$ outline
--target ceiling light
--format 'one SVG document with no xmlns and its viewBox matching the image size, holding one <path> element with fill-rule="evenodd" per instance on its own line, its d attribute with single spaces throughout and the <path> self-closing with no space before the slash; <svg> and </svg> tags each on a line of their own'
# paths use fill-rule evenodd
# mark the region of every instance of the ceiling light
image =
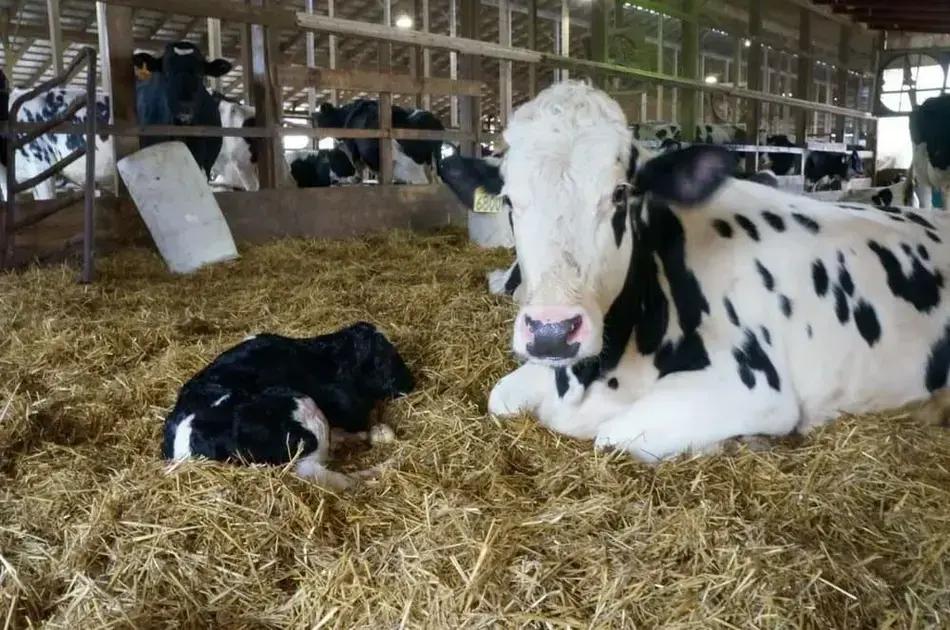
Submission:
<svg viewBox="0 0 950 630">
<path fill-rule="evenodd" d="M 403 13 L 396 18 L 395 25 L 397 28 L 406 29 L 410 29 L 413 25 L 413 21 L 411 17 L 407 14 Z"/>
<path fill-rule="evenodd" d="M 747 48 L 751 47 L 752 43 L 750 39 L 746 38 L 743 43 L 745 45 L 743 46 Z"/>
<path fill-rule="evenodd" d="M 705 83 L 710 84 L 714 84 L 718 83 L 718 79 L 716 75 L 709 75 L 704 78 Z"/>
</svg>

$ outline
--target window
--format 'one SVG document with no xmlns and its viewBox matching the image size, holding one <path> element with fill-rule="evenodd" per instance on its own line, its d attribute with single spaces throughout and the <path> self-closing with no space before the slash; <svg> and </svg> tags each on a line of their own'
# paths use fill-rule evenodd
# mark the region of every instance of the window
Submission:
<svg viewBox="0 0 950 630">
<path fill-rule="evenodd" d="M 936 59 L 928 55 L 915 53 L 901 56 L 891 60 L 882 71 L 881 104 L 894 113 L 903 113 L 912 111 L 915 98 L 918 105 L 935 96 L 939 96 L 946 88 L 950 87 L 950 81 L 945 70 Z"/>
</svg>

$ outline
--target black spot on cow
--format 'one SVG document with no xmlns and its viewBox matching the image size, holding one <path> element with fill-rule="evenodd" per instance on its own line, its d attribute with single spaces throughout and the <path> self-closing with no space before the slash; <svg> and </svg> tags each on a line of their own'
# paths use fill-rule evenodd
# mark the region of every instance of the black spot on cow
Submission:
<svg viewBox="0 0 950 630">
<path fill-rule="evenodd" d="M 608 387 L 615 390 L 619 388 L 619 382 L 617 378 L 610 378 L 607 383 Z"/>
<path fill-rule="evenodd" d="M 626 230 L 627 220 L 627 211 L 626 207 L 624 207 L 616 210 L 612 218 L 611 223 L 614 234 L 616 246 L 620 247 Z"/>
<path fill-rule="evenodd" d="M 948 382 L 948 372 L 950 372 L 950 323 L 945 328 L 944 334 L 931 348 L 931 352 L 928 361 L 925 374 L 925 385 L 930 392 L 946 387 Z"/>
<path fill-rule="evenodd" d="M 733 349 L 733 355 L 737 363 L 740 380 L 750 389 L 754 388 L 757 380 L 754 372 L 760 372 L 764 375 L 769 386 L 776 391 L 782 390 L 778 373 L 768 356 L 763 349 L 754 333 L 750 330 L 745 330 L 746 338 L 742 345 Z"/>
<path fill-rule="evenodd" d="M 861 211 L 867 210 L 865 206 L 857 204 L 839 203 L 837 206 L 844 209 L 847 209 Z"/>
<path fill-rule="evenodd" d="M 735 326 L 739 326 L 740 322 L 736 311 L 731 301 L 728 297 L 724 297 L 723 301 L 726 312 L 730 322 Z"/>
<path fill-rule="evenodd" d="M 712 226 L 721 237 L 726 238 L 731 238 L 733 235 L 733 230 L 730 224 L 726 221 L 722 219 L 714 219 L 712 222 Z"/>
<path fill-rule="evenodd" d="M 813 219 L 800 213 L 792 213 L 792 218 L 808 231 L 816 235 L 820 230 L 820 225 Z"/>
<path fill-rule="evenodd" d="M 901 245 L 901 249 L 910 257 L 913 253 L 911 246 L 906 243 L 902 243 Z"/>
<path fill-rule="evenodd" d="M 784 232 L 786 228 L 784 220 L 782 217 L 769 211 L 763 211 L 762 216 L 768 225 L 778 232 Z"/>
<path fill-rule="evenodd" d="M 762 278 L 763 284 L 768 291 L 774 290 L 775 286 L 774 278 L 770 271 L 758 260 L 755 261 L 757 271 Z"/>
<path fill-rule="evenodd" d="M 779 295 L 779 303 L 780 309 L 783 314 L 786 318 L 790 318 L 792 314 L 793 309 L 791 299 L 784 295 Z"/>
<path fill-rule="evenodd" d="M 890 214 L 892 215 L 888 215 L 888 218 L 896 222 L 904 223 L 906 222 L 904 218 L 902 216 L 894 214 Z"/>
<path fill-rule="evenodd" d="M 847 323 L 850 319 L 850 312 L 847 298 L 843 288 L 839 286 L 834 286 L 833 293 L 835 301 L 835 311 L 838 321 L 843 324 Z"/>
<path fill-rule="evenodd" d="M 760 329 L 763 338 L 768 345 L 772 345 L 771 335 L 769 330 L 766 326 L 761 326 Z"/>
<path fill-rule="evenodd" d="M 929 252 L 923 244 L 919 244 L 917 248 L 918 255 L 925 261 L 929 261 L 930 257 Z"/>
<path fill-rule="evenodd" d="M 939 304 L 944 281 L 942 274 L 938 271 L 932 272 L 924 267 L 917 257 L 912 257 L 912 267 L 911 274 L 907 276 L 900 262 L 891 250 L 872 240 L 868 243 L 870 249 L 877 255 L 886 273 L 889 287 L 894 295 L 903 299 L 910 303 L 918 310 L 924 312 L 929 312 Z"/>
<path fill-rule="evenodd" d="M 926 233 L 929 239 L 937 243 L 942 243 L 942 239 L 940 238 L 936 232 L 928 230 Z"/>
<path fill-rule="evenodd" d="M 812 276 L 816 295 L 823 298 L 827 293 L 829 286 L 829 279 L 826 267 L 821 260 L 815 260 L 812 265 Z"/>
<path fill-rule="evenodd" d="M 505 283 L 504 290 L 507 295 L 513 295 L 522 282 L 521 273 L 519 264 L 515 264 L 512 269 Z"/>
<path fill-rule="evenodd" d="M 838 284 L 848 296 L 854 296 L 855 286 L 851 275 L 844 263 L 843 255 L 839 255 L 840 266 L 838 272 Z"/>
<path fill-rule="evenodd" d="M 659 373 L 658 378 L 677 372 L 701 370 L 709 366 L 710 361 L 702 339 L 695 330 L 686 334 L 676 342 L 666 340 L 654 357 L 654 364 Z"/>
<path fill-rule="evenodd" d="M 904 214 L 910 221 L 919 225 L 929 230 L 936 230 L 937 228 L 931 223 L 920 215 L 912 212 L 908 212 Z"/>
<path fill-rule="evenodd" d="M 806 326 L 806 333 L 809 338 L 813 338 L 813 330 L 812 326 L 809 324 L 807 325 Z"/>
<path fill-rule="evenodd" d="M 899 208 L 887 205 L 882 206 L 878 206 L 877 209 L 883 212 L 890 214 L 900 214 L 901 212 Z"/>
<path fill-rule="evenodd" d="M 875 310 L 872 305 L 863 300 L 859 300 L 854 310 L 854 320 L 860 334 L 871 348 L 880 339 L 881 333 L 881 327 Z"/>
<path fill-rule="evenodd" d="M 560 367 L 555 369 L 555 383 L 558 396 L 562 398 L 565 396 L 569 389 L 569 379 L 566 368 Z"/>
<path fill-rule="evenodd" d="M 756 225 L 749 219 L 743 215 L 736 213 L 735 218 L 736 223 L 745 231 L 752 240 L 757 241 L 759 240 L 759 234 Z"/>
</svg>

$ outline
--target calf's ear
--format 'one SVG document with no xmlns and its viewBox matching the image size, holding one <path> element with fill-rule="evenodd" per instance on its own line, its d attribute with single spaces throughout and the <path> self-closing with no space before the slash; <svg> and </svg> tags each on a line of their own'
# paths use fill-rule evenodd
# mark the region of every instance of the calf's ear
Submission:
<svg viewBox="0 0 950 630">
<path fill-rule="evenodd" d="M 635 186 L 639 191 L 648 192 L 674 203 L 686 205 L 698 204 L 708 199 L 730 178 L 736 167 L 736 159 L 733 153 L 722 147 L 696 145 L 680 150 L 668 152 L 646 162 L 636 175 Z"/>
<path fill-rule="evenodd" d="M 211 77 L 220 77 L 230 72 L 232 68 L 232 64 L 226 60 L 222 59 L 216 59 L 205 63 L 205 75 Z"/>
</svg>

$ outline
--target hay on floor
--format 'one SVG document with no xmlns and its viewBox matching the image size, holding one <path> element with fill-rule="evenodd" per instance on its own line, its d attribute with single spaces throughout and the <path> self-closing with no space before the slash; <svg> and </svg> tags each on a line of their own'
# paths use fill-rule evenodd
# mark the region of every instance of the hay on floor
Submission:
<svg viewBox="0 0 950 630">
<path fill-rule="evenodd" d="M 73 269 L 55 268 L 0 278 L 0 627 L 277 628 L 645 627 L 946 627 L 950 606 L 950 431 L 917 425 L 899 412 L 848 418 L 798 443 L 647 468 L 623 458 L 595 455 L 590 444 L 557 437 L 526 419 L 501 424 L 485 417 L 489 387 L 513 365 L 507 351 L 512 306 L 486 294 L 483 273 L 508 261 L 505 253 L 471 249 L 456 232 L 422 238 L 402 235 L 348 242 L 284 242 L 245 250 L 242 259 L 181 278 L 167 274 L 155 253 L 132 249 L 104 261 L 95 286 L 77 286 Z M 219 351 L 258 330 L 304 335 L 326 332 L 359 319 L 374 321 L 391 335 L 419 377 L 420 390 L 386 412 L 401 441 L 359 454 L 343 468 L 394 458 L 396 467 L 351 495 L 334 495 L 282 471 L 190 462 L 168 475 L 158 457 L 161 422 L 181 383 Z"/>
</svg>

